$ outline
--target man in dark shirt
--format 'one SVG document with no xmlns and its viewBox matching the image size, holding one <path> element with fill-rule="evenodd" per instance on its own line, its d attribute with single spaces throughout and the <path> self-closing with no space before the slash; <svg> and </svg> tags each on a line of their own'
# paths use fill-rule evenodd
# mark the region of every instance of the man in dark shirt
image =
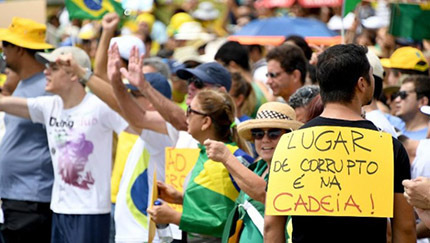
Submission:
<svg viewBox="0 0 430 243">
<path fill-rule="evenodd" d="M 373 71 L 366 57 L 367 50 L 363 47 L 351 44 L 332 46 L 318 57 L 317 76 L 320 86 L 322 100 L 324 104 L 324 110 L 320 117 L 315 118 L 301 128 L 320 126 L 352 127 L 378 130 L 370 121 L 364 120 L 361 116 L 361 107 L 370 103 L 372 98 L 374 87 Z M 292 239 L 294 243 L 313 242 L 387 242 L 387 218 L 320 216 L 292 216 L 293 232 Z M 391 220 L 392 234 L 391 242 L 396 243 L 415 242 L 415 226 L 413 210 L 407 203 L 403 195 L 402 180 L 410 177 L 409 159 L 405 150 L 398 140 L 393 139 L 394 175 L 394 212 Z M 282 242 L 285 228 L 285 217 L 266 215 L 265 220 L 265 242 Z"/>
</svg>

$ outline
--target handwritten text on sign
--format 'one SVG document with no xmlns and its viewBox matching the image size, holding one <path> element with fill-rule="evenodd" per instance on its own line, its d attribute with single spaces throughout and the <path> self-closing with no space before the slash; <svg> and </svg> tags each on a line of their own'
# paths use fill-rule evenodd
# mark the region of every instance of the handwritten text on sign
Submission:
<svg viewBox="0 0 430 243">
<path fill-rule="evenodd" d="M 266 204 L 266 213 L 270 215 L 317 215 L 340 216 L 382 217 L 392 217 L 393 211 L 394 170 L 393 165 L 393 150 L 392 139 L 389 134 L 367 129 L 329 126 L 323 126 L 304 129 L 283 135 L 278 145 L 271 164 Z"/>
<path fill-rule="evenodd" d="M 175 149 L 168 146 L 165 151 L 165 167 L 165 183 L 172 186 L 180 192 L 184 192 L 184 182 L 188 174 L 194 166 L 198 158 L 200 149 Z M 182 205 L 174 204 L 168 204 L 178 212 L 182 212 Z"/>
</svg>

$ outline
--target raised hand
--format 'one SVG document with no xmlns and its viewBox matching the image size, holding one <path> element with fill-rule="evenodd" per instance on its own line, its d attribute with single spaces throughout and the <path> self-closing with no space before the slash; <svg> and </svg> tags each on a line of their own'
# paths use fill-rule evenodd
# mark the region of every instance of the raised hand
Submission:
<svg viewBox="0 0 430 243">
<path fill-rule="evenodd" d="M 77 75 L 80 79 L 85 73 L 85 69 L 78 64 L 74 59 L 71 53 L 67 53 L 67 54 L 60 55 L 56 60 L 56 64 L 61 68 L 67 73 L 71 75 Z"/>
<path fill-rule="evenodd" d="M 120 69 L 121 73 L 126 77 L 129 82 L 140 89 L 144 89 L 149 83 L 146 81 L 144 76 L 142 72 L 143 62 L 144 56 L 139 56 L 139 51 L 137 47 L 133 46 L 130 52 L 130 56 L 128 62 L 128 70 L 124 68 Z"/>
<path fill-rule="evenodd" d="M 118 43 L 114 43 L 110 49 L 108 51 L 108 60 L 107 67 L 108 65 L 107 72 L 108 78 L 112 83 L 118 81 L 122 82 L 120 71 L 120 57 L 119 50 L 117 44 Z"/>
<path fill-rule="evenodd" d="M 111 31 L 111 32 L 115 31 L 117 27 L 120 20 L 119 16 L 116 13 L 112 12 L 105 15 L 104 16 L 102 20 L 102 26 L 104 31 Z"/>
<path fill-rule="evenodd" d="M 206 146 L 206 153 L 209 159 L 214 160 L 212 161 L 220 162 L 224 164 L 227 162 L 228 158 L 232 155 L 231 153 L 224 143 L 209 139 L 204 140 L 204 146 Z"/>
</svg>

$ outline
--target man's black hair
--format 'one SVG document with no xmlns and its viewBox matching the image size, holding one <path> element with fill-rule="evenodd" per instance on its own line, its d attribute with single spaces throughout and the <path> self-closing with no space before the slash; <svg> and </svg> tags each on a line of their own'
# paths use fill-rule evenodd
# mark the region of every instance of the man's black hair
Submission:
<svg viewBox="0 0 430 243">
<path fill-rule="evenodd" d="M 373 75 L 375 81 L 375 85 L 373 97 L 378 101 L 382 94 L 383 85 L 383 81 L 380 77 Z"/>
<path fill-rule="evenodd" d="M 230 61 L 233 61 L 245 70 L 249 71 L 250 69 L 249 58 L 249 53 L 247 48 L 239 43 L 234 41 L 228 41 L 221 46 L 217 52 L 214 59 L 223 62 L 225 65 L 229 65 Z"/>
<path fill-rule="evenodd" d="M 286 38 L 284 42 L 291 41 L 295 43 L 304 53 L 307 60 L 310 60 L 312 56 L 313 51 L 312 50 L 309 46 L 308 44 L 303 37 L 295 35 L 291 35 Z"/>
<path fill-rule="evenodd" d="M 415 90 L 414 90 L 417 94 L 417 100 L 422 98 L 423 97 L 427 97 L 430 103 L 430 77 L 425 75 L 410 75 L 405 78 L 402 83 L 404 84 L 410 82 L 412 82 L 414 84 Z M 427 106 L 429 104 L 428 102 Z"/>
<path fill-rule="evenodd" d="M 318 57 L 317 70 L 317 77 L 321 90 L 321 97 L 324 103 L 332 102 L 341 103 L 350 103 L 355 95 L 355 87 L 360 77 L 363 77 L 370 84 L 370 77 L 369 75 L 370 65 L 366 56 L 367 51 L 366 47 L 353 44 L 347 44 L 345 45 L 338 45 L 331 47 L 326 50 Z"/>
</svg>

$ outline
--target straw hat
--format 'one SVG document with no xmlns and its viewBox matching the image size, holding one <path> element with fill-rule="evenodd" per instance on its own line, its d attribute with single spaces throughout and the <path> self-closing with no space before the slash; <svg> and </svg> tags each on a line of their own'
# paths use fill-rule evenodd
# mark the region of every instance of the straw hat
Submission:
<svg viewBox="0 0 430 243">
<path fill-rule="evenodd" d="M 45 42 L 46 26 L 43 24 L 38 23 L 32 20 L 18 17 L 14 17 L 10 26 L 6 29 L 0 29 L 0 41 L 6 41 L 15 45 L 29 49 L 39 50 L 46 49 L 51 49 L 55 47 Z"/>
<path fill-rule="evenodd" d="M 251 129 L 260 128 L 275 128 L 296 130 L 304 124 L 296 120 L 296 115 L 294 109 L 287 104 L 278 102 L 267 102 L 259 108 L 255 119 L 248 120 L 238 125 L 238 132 L 240 136 L 247 140 L 252 140 Z"/>
</svg>

